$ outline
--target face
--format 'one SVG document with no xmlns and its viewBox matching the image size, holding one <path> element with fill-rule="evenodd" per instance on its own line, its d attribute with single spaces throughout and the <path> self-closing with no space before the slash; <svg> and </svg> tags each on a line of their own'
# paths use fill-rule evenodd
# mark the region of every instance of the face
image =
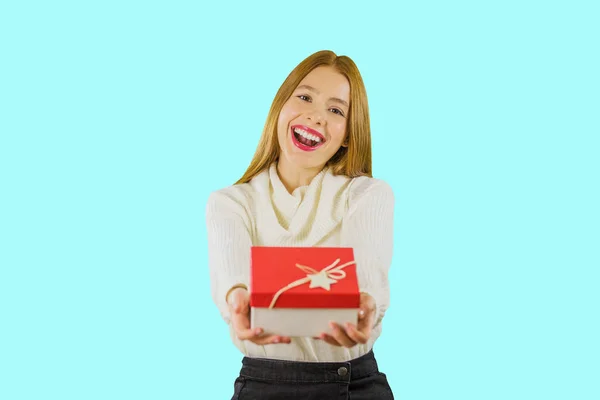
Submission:
<svg viewBox="0 0 600 400">
<path fill-rule="evenodd" d="M 341 74 L 330 67 L 318 67 L 311 71 L 300 83 L 283 107 L 279 116 L 277 129 L 279 145 L 281 150 L 280 163 L 285 164 L 285 168 L 312 169 L 321 169 L 344 143 L 348 118 L 350 98 L 350 86 L 348 80 Z"/>
</svg>

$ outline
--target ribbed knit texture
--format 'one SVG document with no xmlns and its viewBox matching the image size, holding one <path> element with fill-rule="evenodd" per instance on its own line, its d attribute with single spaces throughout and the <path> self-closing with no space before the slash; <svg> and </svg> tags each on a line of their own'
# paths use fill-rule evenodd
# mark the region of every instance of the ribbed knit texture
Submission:
<svg viewBox="0 0 600 400">
<path fill-rule="evenodd" d="M 211 193 L 206 209 L 209 263 L 212 297 L 226 323 L 230 324 L 228 308 L 224 298 L 231 287 L 240 283 L 249 286 L 250 246 L 305 246 L 352 247 L 354 251 L 360 290 L 373 296 L 377 304 L 376 323 L 368 343 L 350 348 L 332 346 L 322 341 L 309 338 L 293 338 L 291 344 L 274 344 L 258 346 L 248 341 L 239 341 L 230 327 L 231 339 L 245 356 L 300 361 L 346 361 L 361 356 L 369 351 L 381 333 L 383 317 L 390 303 L 388 273 L 392 258 L 394 197 L 391 187 L 383 181 L 374 178 L 362 177 L 351 179 L 344 176 L 334 176 L 327 167 L 313 179 L 309 185 L 297 188 L 291 195 L 280 181 L 274 163 L 249 183 L 231 186 Z"/>
</svg>

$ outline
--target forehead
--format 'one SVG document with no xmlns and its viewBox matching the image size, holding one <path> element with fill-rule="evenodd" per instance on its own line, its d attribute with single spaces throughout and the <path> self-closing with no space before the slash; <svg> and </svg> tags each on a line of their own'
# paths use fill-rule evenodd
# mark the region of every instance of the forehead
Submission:
<svg viewBox="0 0 600 400">
<path fill-rule="evenodd" d="M 331 67 L 325 66 L 321 67 L 318 67 L 313 70 L 302 80 L 298 86 L 304 85 L 308 85 L 327 97 L 335 97 L 349 102 L 350 96 L 350 86 L 346 77 Z"/>
</svg>

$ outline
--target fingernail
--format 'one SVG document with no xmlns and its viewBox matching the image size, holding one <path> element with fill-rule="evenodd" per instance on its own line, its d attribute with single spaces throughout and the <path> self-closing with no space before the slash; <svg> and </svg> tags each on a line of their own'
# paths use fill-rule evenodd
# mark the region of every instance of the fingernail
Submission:
<svg viewBox="0 0 600 400">
<path fill-rule="evenodd" d="M 332 329 L 336 329 L 336 324 L 334 322 L 330 322 L 329 325 Z"/>
<path fill-rule="evenodd" d="M 257 328 L 256 327 L 255 332 L 257 335 L 262 333 L 262 329 L 261 328 Z"/>
</svg>

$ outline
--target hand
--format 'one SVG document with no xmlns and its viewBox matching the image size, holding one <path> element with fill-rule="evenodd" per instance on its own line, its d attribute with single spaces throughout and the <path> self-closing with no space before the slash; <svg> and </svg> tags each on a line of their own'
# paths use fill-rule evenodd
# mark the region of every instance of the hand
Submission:
<svg viewBox="0 0 600 400">
<path fill-rule="evenodd" d="M 250 329 L 250 315 L 249 294 L 247 290 L 243 288 L 235 288 L 229 295 L 227 300 L 231 317 L 231 323 L 238 339 L 243 340 L 248 340 L 258 345 L 262 345 L 276 343 L 290 343 L 291 339 L 287 337 L 275 335 L 263 335 L 263 329 L 260 328 Z"/>
<path fill-rule="evenodd" d="M 361 293 L 358 321 L 357 325 L 346 323 L 344 327 L 334 322 L 330 322 L 330 332 L 321 334 L 318 338 L 332 345 L 350 348 L 358 344 L 364 344 L 369 340 L 372 328 L 374 324 L 374 320 L 376 308 L 375 300 L 369 295 L 365 293 Z"/>
</svg>

